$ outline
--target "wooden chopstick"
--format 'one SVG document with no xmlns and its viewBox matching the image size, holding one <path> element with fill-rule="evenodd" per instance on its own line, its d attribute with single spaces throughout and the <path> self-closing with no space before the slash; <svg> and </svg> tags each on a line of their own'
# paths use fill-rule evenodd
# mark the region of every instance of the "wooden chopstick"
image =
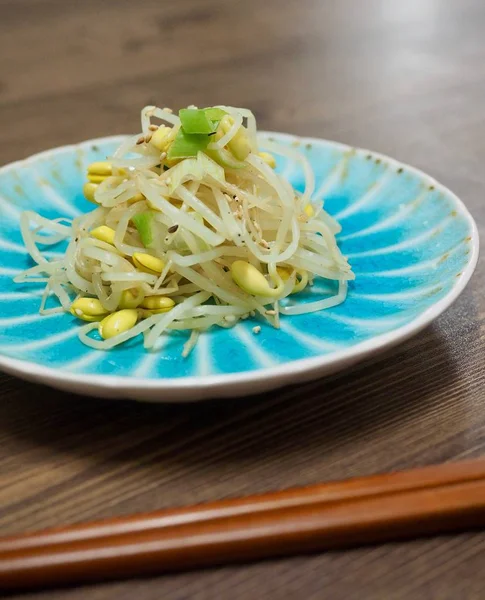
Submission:
<svg viewBox="0 0 485 600">
<path fill-rule="evenodd" d="M 223 501 L 189 508 L 166 511 L 27 535 L 0 539 L 0 589 L 24 588 L 120 578 L 318 550 L 337 548 L 444 532 L 464 530 L 485 525 L 485 459 L 470 462 L 454 463 L 405 472 L 347 480 L 241 499 Z"/>
<path fill-rule="evenodd" d="M 399 472 L 395 472 L 320 484 L 302 488 L 291 489 L 248 497 L 213 502 L 190 507 L 171 509 L 89 523 L 84 523 L 32 533 L 0 538 L 0 556 L 4 551 L 27 549 L 48 545 L 103 538 L 109 536 L 200 522 L 216 518 L 228 517 L 246 514 L 326 501 L 338 501 L 366 496 L 460 483 L 485 478 L 485 459 L 451 463 Z"/>
<path fill-rule="evenodd" d="M 398 472 L 388 473 L 325 483 L 302 488 L 289 489 L 245 498 L 238 498 L 212 502 L 195 506 L 164 510 L 89 523 L 54 528 L 43 531 L 0 538 L 0 557 L 3 552 L 78 541 L 153 529 L 158 529 L 219 518 L 289 507 L 299 505 L 343 500 L 372 495 L 394 493 L 420 488 L 472 481 L 485 478 L 485 459 L 452 463 Z"/>
</svg>

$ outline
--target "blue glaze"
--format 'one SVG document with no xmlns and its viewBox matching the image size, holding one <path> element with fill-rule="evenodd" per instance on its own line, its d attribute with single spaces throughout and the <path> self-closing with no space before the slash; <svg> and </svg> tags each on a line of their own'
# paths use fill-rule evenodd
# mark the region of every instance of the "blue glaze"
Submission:
<svg viewBox="0 0 485 600">
<path fill-rule="evenodd" d="M 123 139 L 106 139 L 58 149 L 0 169 L 0 354 L 75 373 L 159 378 L 246 372 L 308 357 L 328 355 L 397 328 L 412 321 L 449 292 L 470 260 L 470 223 L 444 188 L 435 189 L 431 179 L 385 158 L 323 141 L 299 140 L 289 136 L 272 134 L 279 142 L 289 145 L 297 144 L 309 159 L 316 174 L 315 201 L 323 201 L 326 209 L 343 225 L 339 243 L 354 269 L 356 280 L 350 283 L 347 301 L 343 305 L 318 313 L 282 318 L 282 330 L 274 330 L 257 318 L 246 320 L 230 330 L 215 328 L 202 335 L 199 344 L 186 360 L 180 355 L 188 334 L 178 332 L 166 336 L 163 348 L 157 353 L 145 352 L 139 337 L 109 352 L 96 351 L 86 347 L 77 338 L 79 321 L 66 313 L 44 317 L 38 315 L 41 284 L 14 284 L 11 277 L 34 264 L 23 250 L 18 215 L 27 208 L 50 218 L 79 215 L 93 209 L 81 194 L 86 167 L 92 161 L 106 159 Z M 317 279 L 314 286 L 291 298 L 290 302 L 310 302 L 324 297 L 337 288 L 335 283 Z M 301 192 L 304 184 L 299 166 L 281 156 L 277 167 Z M 251 330 L 257 323 L 263 327 L 256 336 Z M 50 256 L 63 250 L 61 245 L 51 249 Z"/>
</svg>

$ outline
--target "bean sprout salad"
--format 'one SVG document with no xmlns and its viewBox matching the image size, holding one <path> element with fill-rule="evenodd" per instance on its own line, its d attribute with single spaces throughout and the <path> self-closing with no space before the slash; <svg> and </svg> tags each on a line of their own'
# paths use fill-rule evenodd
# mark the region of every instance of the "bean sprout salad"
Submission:
<svg viewBox="0 0 485 600">
<path fill-rule="evenodd" d="M 341 226 L 323 209 L 322 202 L 311 201 L 316 179 L 306 158 L 298 149 L 257 137 L 255 116 L 247 109 L 222 106 L 199 109 L 193 106 L 180 110 L 178 116 L 170 109 L 147 106 L 141 112 L 142 133 L 127 138 L 106 161 L 89 164 L 83 194 L 97 208 L 71 221 L 64 218 L 49 220 L 30 210 L 21 215 L 21 230 L 25 246 L 36 265 L 14 278 L 16 282 L 34 281 L 46 283 L 39 313 L 68 312 L 86 323 L 78 330 L 81 341 L 90 347 L 107 350 L 143 333 L 146 349 L 156 349 L 160 338 L 172 330 L 186 330 L 191 333 L 182 353 L 186 357 L 195 344 L 199 333 L 211 327 L 233 327 L 239 320 L 257 316 L 278 329 L 281 317 L 316 312 L 345 301 L 348 281 L 355 278 L 334 237 Z M 285 299 L 304 290 L 317 277 L 338 281 L 337 294 L 311 302 L 287 303 Z M 283 156 L 301 168 L 305 183 L 303 191 L 298 191 L 275 171 L 277 156 Z M 64 256 L 49 261 L 41 250 L 65 240 L 68 244 Z M 59 305 L 46 309 L 46 301 L 54 295 Z M 258 333 L 262 326 L 256 325 L 252 332 Z"/>
</svg>

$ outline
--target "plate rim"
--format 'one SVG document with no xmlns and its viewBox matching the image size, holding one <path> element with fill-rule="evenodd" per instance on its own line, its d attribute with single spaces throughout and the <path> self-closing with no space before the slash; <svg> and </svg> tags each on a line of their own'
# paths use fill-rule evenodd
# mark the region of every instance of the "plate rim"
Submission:
<svg viewBox="0 0 485 600">
<path fill-rule="evenodd" d="M 303 144 L 324 144 L 344 152 L 362 153 L 384 161 L 394 168 L 403 168 L 425 180 L 450 198 L 469 225 L 471 241 L 471 254 L 467 264 L 447 294 L 409 322 L 390 331 L 375 336 L 344 349 L 322 355 L 282 362 L 275 366 L 235 373 L 223 373 L 200 376 L 195 375 L 172 378 L 151 378 L 66 372 L 31 361 L 0 355 L 0 369 L 28 380 L 42 381 L 56 387 L 79 386 L 79 392 L 92 393 L 92 389 L 86 392 L 83 388 L 97 388 L 101 391 L 120 390 L 127 397 L 140 396 L 139 391 L 178 391 L 177 396 L 184 395 L 190 400 L 212 396 L 236 395 L 226 388 L 236 388 L 237 394 L 246 385 L 255 386 L 254 393 L 261 389 L 285 385 L 303 373 L 312 376 L 337 371 L 339 366 L 345 367 L 365 359 L 371 353 L 382 352 L 408 339 L 430 324 L 456 301 L 467 285 L 476 267 L 479 254 L 479 236 L 476 222 L 462 200 L 450 189 L 420 169 L 381 153 L 322 138 L 310 137 L 271 131 L 259 131 L 263 136 L 298 141 Z M 120 141 L 129 134 L 120 134 L 90 139 L 45 150 L 0 167 L 0 173 L 16 168 L 41 157 L 49 157 L 67 149 L 78 149 L 87 145 L 98 145 Z M 274 379 L 278 379 L 277 385 L 263 385 Z"/>
</svg>

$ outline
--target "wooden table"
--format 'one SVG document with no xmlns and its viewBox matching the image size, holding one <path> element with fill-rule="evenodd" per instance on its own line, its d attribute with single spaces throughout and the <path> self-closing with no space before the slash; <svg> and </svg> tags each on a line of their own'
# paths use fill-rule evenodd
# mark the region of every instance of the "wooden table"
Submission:
<svg viewBox="0 0 485 600">
<path fill-rule="evenodd" d="M 481 0 L 327 0 L 179 0 L 175 2 L 112 0 L 0 0 L 0 131 L 0 164 L 23 157 L 43 149 L 92 137 L 137 130 L 140 106 L 154 102 L 174 107 L 222 103 L 252 107 L 262 128 L 325 137 L 387 153 L 431 173 L 464 199 L 484 234 L 485 136 L 485 3 Z M 332 378 L 245 400 L 221 401 L 189 406 L 158 406 L 93 400 L 52 391 L 3 375 L 0 380 L 0 533 L 5 533 L 285 487 L 480 455 L 485 450 L 485 269 L 482 261 L 464 295 L 430 329 L 380 361 Z M 219 569 L 26 596 L 41 599 L 141 600 L 281 598 L 316 599 L 476 599 L 485 597 L 485 532 Z"/>
</svg>

